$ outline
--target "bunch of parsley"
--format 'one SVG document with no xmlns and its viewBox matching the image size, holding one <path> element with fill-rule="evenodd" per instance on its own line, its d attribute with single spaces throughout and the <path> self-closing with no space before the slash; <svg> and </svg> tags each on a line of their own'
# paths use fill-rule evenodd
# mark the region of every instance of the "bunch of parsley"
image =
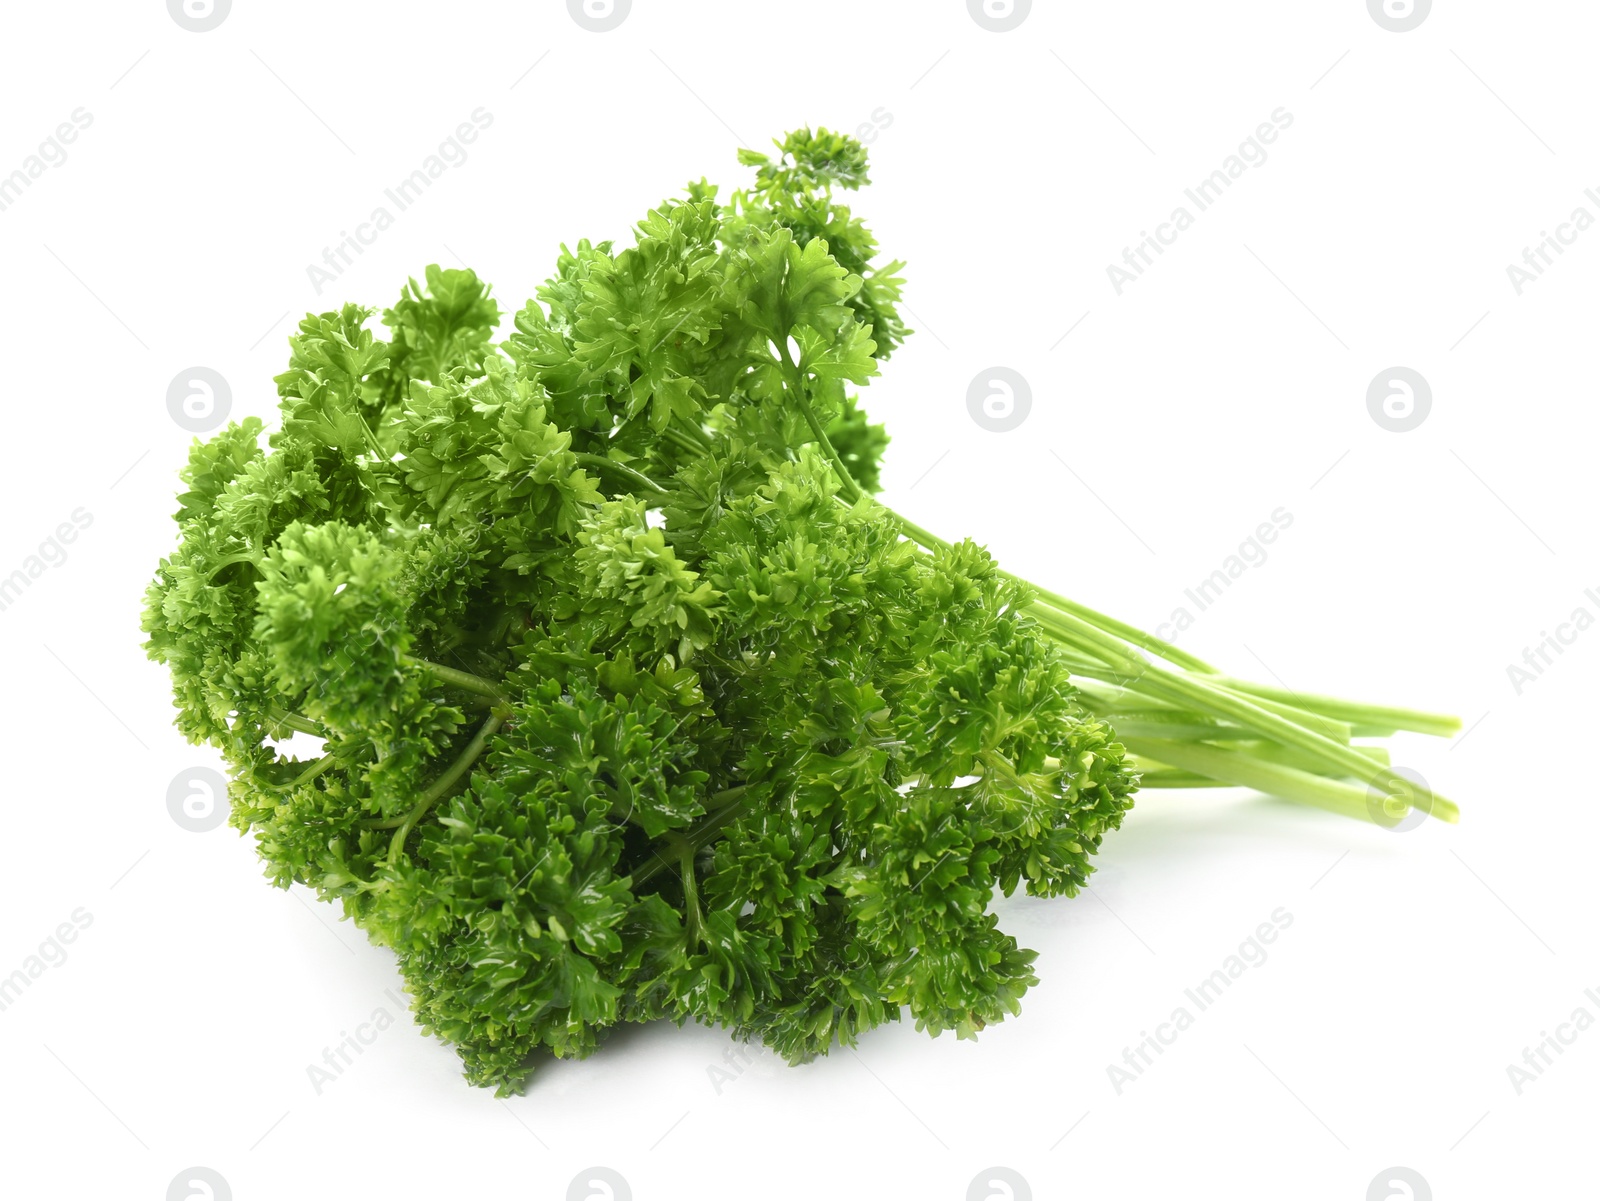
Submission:
<svg viewBox="0 0 1600 1201">
<path fill-rule="evenodd" d="M 771 156 L 744 152 L 756 183 L 723 199 L 704 180 L 645 215 L 629 248 L 579 241 L 496 346 L 501 310 L 473 272 L 431 268 L 382 314 L 383 341 L 360 306 L 305 317 L 292 341 L 275 433 L 251 417 L 192 447 L 177 515 L 182 540 L 148 589 L 147 651 L 171 669 L 181 731 L 227 756 L 233 825 L 252 833 L 273 883 L 309 885 L 396 954 L 421 1023 L 456 1046 L 472 1082 L 517 1090 L 539 1048 L 581 1057 L 619 1020 L 717 1022 L 801 1062 L 907 1011 L 921 1029 L 968 1036 L 1018 1010 L 1035 957 L 996 925 L 994 891 L 1073 896 L 1103 835 L 1119 826 L 1136 785 L 1241 784 L 1381 822 L 1417 806 L 1453 818 L 1449 803 L 1386 771 L 1383 751 L 1350 740 L 1403 728 L 1449 733 L 1452 719 L 1283 693 L 1228 678 L 1173 646 L 1003 572 L 977 544 L 945 542 L 872 500 L 886 437 L 853 395 L 908 334 L 897 312 L 900 262 L 875 265 L 875 239 L 835 194 L 866 182 L 865 151 L 847 136 L 798 130 Z M 322 740 L 318 758 L 297 761 L 278 748 L 295 731 Z"/>
</svg>

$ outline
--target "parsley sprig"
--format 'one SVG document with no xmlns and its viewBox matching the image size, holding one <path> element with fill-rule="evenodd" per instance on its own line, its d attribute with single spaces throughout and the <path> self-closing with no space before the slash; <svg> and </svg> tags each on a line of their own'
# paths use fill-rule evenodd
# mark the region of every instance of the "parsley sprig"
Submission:
<svg viewBox="0 0 1600 1201">
<path fill-rule="evenodd" d="M 471 1081 L 512 1092 L 527 1079 L 535 1051 L 585 1056 L 614 1023 L 664 1018 L 722 1024 L 800 1062 L 907 1013 L 921 1029 L 966 1037 L 1018 1010 L 1035 956 L 998 928 L 993 893 L 1074 896 L 1105 833 L 1120 826 L 1135 787 L 1238 784 L 1380 822 L 1416 807 L 1453 819 L 1453 805 L 1388 771 L 1384 751 L 1352 740 L 1403 729 L 1451 733 L 1454 719 L 1279 691 L 1230 678 L 1176 647 L 1003 571 L 972 541 L 947 542 L 874 500 L 886 436 L 855 395 L 909 333 L 898 316 L 902 263 L 879 263 L 874 237 L 838 196 L 867 182 L 866 152 L 848 136 L 801 129 L 768 154 L 741 152 L 756 181 L 724 199 L 704 180 L 645 214 L 629 247 L 577 242 L 495 345 L 502 311 L 473 271 L 431 268 L 380 315 L 354 304 L 301 321 L 278 384 L 281 428 L 249 418 L 194 446 L 182 475 L 178 549 L 160 564 L 143 616 L 150 655 L 171 669 L 181 732 L 227 756 L 233 825 L 252 834 L 273 883 L 310 885 L 397 956 L 421 1024 L 457 1046 Z M 279 748 L 291 733 L 322 740 L 315 758 L 293 759 Z"/>
</svg>

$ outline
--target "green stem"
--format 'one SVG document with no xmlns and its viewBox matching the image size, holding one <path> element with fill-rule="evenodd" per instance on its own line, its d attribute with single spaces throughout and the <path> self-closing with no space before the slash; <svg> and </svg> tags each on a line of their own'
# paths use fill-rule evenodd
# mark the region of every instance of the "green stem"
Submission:
<svg viewBox="0 0 1600 1201">
<path fill-rule="evenodd" d="M 418 821 L 443 797 L 448 794 L 484 750 L 488 740 L 500 727 L 506 716 L 504 712 L 497 710 L 488 717 L 468 744 L 441 776 L 436 779 L 410 811 L 400 818 L 371 823 L 369 829 L 387 829 L 397 827 L 391 841 L 388 860 L 391 865 L 396 863 L 406 839 Z"/>
<path fill-rule="evenodd" d="M 1200 721 L 1192 722 L 1173 722 L 1161 720 L 1146 720 L 1136 717 L 1103 712 L 1093 706 L 1087 706 L 1096 716 L 1104 718 L 1112 724 L 1119 736 L 1156 738 L 1178 741 L 1199 741 L 1222 742 L 1255 740 L 1256 734 L 1237 726 L 1227 726 Z"/>
<path fill-rule="evenodd" d="M 710 808 L 720 810 L 725 806 L 741 801 L 748 788 L 748 785 L 740 785 L 719 791 L 711 796 L 708 803 Z"/>
<path fill-rule="evenodd" d="M 697 850 L 713 841 L 717 833 L 745 810 L 750 800 L 742 785 L 737 789 L 730 789 L 714 795 L 713 801 L 734 792 L 739 793 L 707 818 L 684 834 L 669 833 L 663 841 L 671 845 L 671 840 L 678 838 Z M 637 895 L 642 886 L 673 865 L 656 849 L 647 863 L 631 874 L 633 891 Z"/>
<path fill-rule="evenodd" d="M 1369 779 L 1373 773 L 1372 762 L 1348 746 L 1348 727 L 1343 727 L 1343 742 L 1335 729 L 1333 738 L 1305 720 L 1305 710 L 1288 717 L 1277 711 L 1283 703 L 1257 698 L 1253 700 L 1227 690 L 1207 676 L 1179 674 L 1148 662 L 1131 649 L 1120 649 L 1105 635 L 1074 616 L 1057 612 L 1050 614 L 1049 626 L 1065 637 L 1107 660 L 1115 671 L 1125 676 L 1116 682 L 1215 717 L 1224 717 L 1269 739 L 1308 752 L 1330 769 L 1327 774 Z M 1426 808 L 1445 820 L 1453 820 L 1457 809 L 1451 802 L 1407 781 L 1395 785 L 1416 806 Z"/>
<path fill-rule="evenodd" d="M 1091 663 L 1078 665 L 1081 674 L 1123 686 L 1130 693 L 1164 700 L 1176 710 L 1189 709 L 1206 720 L 1239 710 L 1219 710 L 1210 698 L 1233 695 L 1212 683 L 1211 677 L 1179 675 L 1151 663 L 1076 618 L 1042 605 L 1034 615 L 1052 636 L 1099 658 L 1106 666 L 1098 667 Z M 1293 706 L 1263 698 L 1232 697 L 1287 722 L 1316 733 L 1333 742 L 1347 745 L 1352 734 L 1345 724 Z M 1195 686 L 1179 698 L 1162 686 L 1162 681 L 1183 681 Z"/>
<path fill-rule="evenodd" d="M 263 558 L 259 551 L 249 550 L 233 554 L 225 557 L 216 563 L 206 577 L 208 582 L 226 567 L 242 562 L 249 562 L 259 569 Z"/>
<path fill-rule="evenodd" d="M 335 763 L 335 755 L 329 754 L 318 760 L 292 780 L 279 784 L 263 782 L 256 778 L 256 773 L 252 770 L 251 777 L 262 790 L 273 792 L 287 792 L 313 780 Z"/>
<path fill-rule="evenodd" d="M 885 506 L 885 511 L 901 526 L 902 532 L 914 542 L 928 550 L 941 549 L 948 549 L 953 545 L 914 523 Z"/>
<path fill-rule="evenodd" d="M 512 704 L 511 699 L 496 682 L 467 672 L 418 658 L 411 658 L 410 662 L 430 672 L 441 682 L 489 698 L 498 704 L 508 707 Z"/>
<path fill-rule="evenodd" d="M 375 457 L 376 461 L 386 467 L 389 466 L 389 452 L 382 446 L 365 417 L 357 406 L 352 411 L 360 425 L 368 445 Z"/>
<path fill-rule="evenodd" d="M 1283 746 L 1279 742 L 1243 742 L 1232 749 L 1263 760 L 1322 774 L 1320 764 L 1297 749 Z M 1371 760 L 1375 769 L 1390 767 L 1391 759 L 1388 749 L 1380 746 L 1352 745 L 1350 749 Z"/>
<path fill-rule="evenodd" d="M 1052 635 L 1099 657 L 1110 669 L 1101 673 L 1091 666 L 1082 674 L 1129 686 L 1133 691 L 1142 691 L 1139 683 L 1153 672 L 1163 677 L 1192 679 L 1215 691 L 1225 690 L 1218 677 L 1199 674 L 1189 677 L 1180 677 L 1149 662 L 1110 635 L 1096 629 L 1083 620 L 1057 610 L 1052 606 L 1039 601 L 1028 610 Z M 1352 734 L 1350 727 L 1342 722 L 1282 701 L 1254 696 L 1245 699 L 1259 708 L 1321 734 L 1334 741 L 1348 744 Z"/>
<path fill-rule="evenodd" d="M 998 573 L 1028 588 L 1041 600 L 1054 608 L 1076 616 L 1094 626 L 1127 642 L 1158 655 L 1175 665 L 1206 674 L 1216 674 L 1216 669 L 1202 660 L 1146 632 L 1099 612 L 1006 571 L 1002 570 Z M 885 511 L 899 524 L 906 535 L 926 549 L 948 548 L 950 543 L 884 505 Z M 842 462 L 834 455 L 835 469 L 844 470 Z"/>
<path fill-rule="evenodd" d="M 608 472 L 634 486 L 663 497 L 669 495 L 667 490 L 637 470 L 624 464 L 599 455 L 587 453 L 575 453 L 574 459 L 581 464 L 591 466 L 600 471 Z"/>
<path fill-rule="evenodd" d="M 1172 696 L 1210 704 L 1217 712 L 1259 732 L 1267 738 L 1309 753 L 1335 770 L 1328 772 L 1366 781 L 1384 770 L 1358 751 L 1293 722 L 1232 694 L 1203 685 L 1198 677 L 1183 678 L 1153 667 L 1149 677 L 1152 690 L 1167 690 Z M 1444 821 L 1455 822 L 1460 813 L 1452 801 L 1396 776 L 1395 790 L 1404 796 L 1412 806 L 1422 808 Z M 1225 756 L 1231 753 L 1218 748 L 1216 754 Z"/>
<path fill-rule="evenodd" d="M 1198 773 L 1165 767 L 1153 760 L 1148 760 L 1129 752 L 1126 762 L 1130 768 L 1138 773 L 1140 790 L 1161 788 L 1166 789 L 1189 789 L 1229 787 L 1225 782 Z"/>
<path fill-rule="evenodd" d="M 701 939 L 702 921 L 694 863 L 696 848 L 688 839 L 675 833 L 669 833 L 663 840 L 677 853 L 680 877 L 684 890 L 686 913 L 686 940 L 691 951 L 699 947 Z"/>
<path fill-rule="evenodd" d="M 1185 771 L 1296 802 L 1312 805 L 1379 825 L 1378 814 L 1385 812 L 1381 800 L 1366 787 L 1325 777 L 1244 754 L 1201 745 L 1126 738 L 1125 745 L 1137 755 Z M 1425 797 L 1417 806 L 1446 822 L 1454 822 L 1458 815 L 1453 805 L 1442 809 L 1437 803 L 1430 808 Z"/>
<path fill-rule="evenodd" d="M 779 351 L 785 378 L 785 390 L 804 418 L 814 438 L 838 474 L 842 492 L 852 504 L 861 500 L 864 494 L 849 472 L 841 457 L 833 446 L 818 416 L 808 400 L 803 377 L 790 355 L 787 336 L 775 342 Z"/>
<path fill-rule="evenodd" d="M 681 448 L 692 453 L 703 453 L 710 450 L 712 443 L 704 429 L 681 418 L 674 418 L 664 432 L 665 436 Z"/>
<path fill-rule="evenodd" d="M 268 717 L 274 728 L 304 733 L 321 738 L 327 738 L 327 732 L 319 725 L 311 720 L 277 706 L 269 706 Z M 278 737 L 278 735 L 269 731 L 269 736 Z"/>
<path fill-rule="evenodd" d="M 1256 697 L 1285 701 L 1358 727 L 1373 729 L 1403 730 L 1445 737 L 1460 732 L 1461 722 L 1457 717 L 1410 709 L 1373 705 L 1316 695 L 1299 693 L 1224 676 L 1215 681 L 1236 692 L 1248 693 Z"/>
<path fill-rule="evenodd" d="M 1158 656 L 1177 666 L 1203 674 L 1217 674 L 1217 670 L 1204 661 L 1157 637 L 1002 570 L 1001 574 L 1026 586 L 1042 600 L 1058 609 L 1076 616 L 1094 626 Z"/>
</svg>

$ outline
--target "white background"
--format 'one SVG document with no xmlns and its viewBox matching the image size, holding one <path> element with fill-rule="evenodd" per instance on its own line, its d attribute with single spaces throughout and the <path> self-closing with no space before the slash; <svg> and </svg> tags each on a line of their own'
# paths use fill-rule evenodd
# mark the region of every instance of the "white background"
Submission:
<svg viewBox="0 0 1600 1201">
<path fill-rule="evenodd" d="M 1519 696 L 1506 669 L 1600 588 L 1592 522 L 1598 231 L 1589 231 L 1519 297 L 1505 269 L 1600 185 L 1593 119 L 1594 6 L 1442 1 L 1414 32 L 1385 32 L 1359 1 L 1039 5 L 1013 33 L 986 32 L 957 0 L 641 1 L 615 32 L 588 33 L 557 3 L 239 3 L 215 31 L 185 32 L 157 1 L 8 6 L 0 87 L 0 174 L 9 174 L 80 105 L 94 122 L 0 217 L 6 411 L 0 575 L 9 574 L 80 506 L 93 523 L 0 617 L 9 752 L 0 919 L 0 976 L 16 969 L 77 908 L 93 923 L 0 1019 L 5 1195 L 161 1200 L 182 1168 L 211 1167 L 239 1200 L 362 1196 L 563 1198 L 580 1168 L 610 1165 L 638 1198 L 985 1197 L 968 1182 L 993 1164 L 1021 1173 L 1034 1197 L 1362 1199 L 1383 1168 L 1411 1167 L 1440 1199 L 1593 1196 L 1600 1032 L 1588 1030 L 1518 1096 L 1506 1069 L 1600 990 L 1594 912 L 1595 776 L 1588 766 L 1600 632 L 1587 632 Z M 1023 1015 L 966 1044 L 893 1026 L 800 1070 L 764 1054 L 719 1093 L 708 1073 L 732 1044 L 720 1030 L 621 1029 L 594 1058 L 541 1069 L 526 1096 L 505 1103 L 462 1083 L 453 1051 L 420 1035 L 392 1004 L 393 964 L 330 908 L 265 885 L 249 844 L 226 827 L 197 836 L 168 817 L 165 791 L 178 771 L 217 760 L 172 732 L 166 677 L 140 650 L 140 592 L 173 538 L 174 477 L 189 439 L 165 410 L 168 381 L 198 363 L 231 381 L 234 413 L 269 416 L 293 321 L 348 299 L 382 306 L 428 262 L 473 265 L 514 309 L 548 273 L 561 240 L 613 237 L 689 178 L 742 182 L 734 151 L 806 122 L 853 130 L 880 111 L 863 211 L 889 254 L 907 259 L 912 337 L 865 399 L 893 433 L 885 499 L 931 529 L 984 540 L 1010 568 L 1153 629 L 1277 507 L 1293 526 L 1179 641 L 1238 675 L 1462 714 L 1470 731 L 1455 744 L 1402 737 L 1396 757 L 1462 804 L 1464 821 L 1399 834 L 1239 793 L 1148 793 L 1102 851 L 1092 892 L 1070 901 L 1001 901 L 1008 928 L 1041 954 Z M 1249 172 L 1120 297 L 1105 269 L 1282 105 L 1294 122 Z M 1119 1096 L 1106 1071 L 1279 906 L 1294 917 L 1269 954 Z M 305 270 L 481 105 L 494 124 L 320 297 Z M 999 364 L 1032 382 L 1033 412 L 1008 435 L 979 430 L 965 411 L 967 381 Z M 1368 382 L 1394 364 L 1425 375 L 1434 405 L 1420 429 L 1391 434 L 1367 414 Z M 379 1007 L 401 1018 L 318 1096 L 306 1068 Z"/>
</svg>

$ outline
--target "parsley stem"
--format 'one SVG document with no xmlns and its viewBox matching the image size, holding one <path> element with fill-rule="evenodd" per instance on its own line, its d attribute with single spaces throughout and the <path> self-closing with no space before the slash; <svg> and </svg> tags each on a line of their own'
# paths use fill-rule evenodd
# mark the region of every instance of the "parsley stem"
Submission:
<svg viewBox="0 0 1600 1201">
<path fill-rule="evenodd" d="M 274 705 L 269 707 L 268 715 L 270 723 L 269 736 L 278 737 L 274 730 L 286 729 L 326 739 L 327 733 L 321 726 L 307 718 Z"/>
<path fill-rule="evenodd" d="M 952 544 L 940 538 L 924 528 L 913 523 L 903 516 L 885 506 L 885 510 L 901 527 L 906 536 L 926 549 L 950 549 Z"/>
<path fill-rule="evenodd" d="M 1063 611 L 1078 617 L 1096 627 L 1160 657 L 1175 665 L 1203 674 L 1218 674 L 1216 669 L 1204 661 L 1157 637 L 1139 629 L 1002 570 L 1000 574 L 1024 584 L 1042 600 Z"/>
<path fill-rule="evenodd" d="M 313 780 L 335 762 L 335 755 L 329 754 L 318 760 L 304 771 L 289 781 L 279 784 L 265 783 L 257 779 L 254 770 L 250 773 L 253 781 L 264 790 L 274 792 L 287 792 Z"/>
<path fill-rule="evenodd" d="M 372 823 L 369 828 L 386 829 L 398 826 L 391 841 L 388 860 L 391 865 L 397 862 L 403 844 L 417 822 L 443 797 L 448 794 L 484 750 L 488 740 L 499 728 L 506 716 L 505 712 L 497 709 L 486 719 L 472 739 L 441 776 L 430 785 L 414 807 L 401 818 Z"/>
<path fill-rule="evenodd" d="M 1129 752 L 1125 763 L 1138 774 L 1140 789 L 1190 789 L 1231 787 L 1225 782 L 1194 772 L 1171 768 Z"/>
<path fill-rule="evenodd" d="M 674 840 L 683 842 L 696 850 L 714 841 L 718 832 L 742 813 L 749 803 L 750 797 L 744 785 L 715 794 L 711 799 L 714 803 L 723 799 L 723 805 L 698 825 L 684 833 L 671 832 L 662 839 L 670 850 L 675 846 Z M 652 852 L 652 858 L 640 869 L 632 873 L 632 889 L 637 896 L 642 886 L 672 864 L 659 850 Z"/>
<path fill-rule="evenodd" d="M 1267 697 L 1242 695 L 1210 676 L 1172 671 L 1149 662 L 1078 617 L 1044 606 L 1039 614 L 1042 625 L 1058 637 L 1104 661 L 1111 668 L 1115 683 L 1215 718 L 1225 718 L 1268 739 L 1299 750 L 1327 768 L 1327 774 L 1348 776 L 1365 781 L 1386 770 L 1349 745 L 1350 726 Z M 1396 776 L 1392 787 L 1418 807 L 1445 821 L 1455 821 L 1458 811 L 1452 802 Z M 1214 748 L 1216 754 L 1226 757 L 1237 752 Z"/>
<path fill-rule="evenodd" d="M 1340 720 L 1373 735 L 1385 735 L 1402 730 L 1447 737 L 1459 732 L 1462 723 L 1458 717 L 1402 708 L 1372 705 L 1310 694 L 1304 694 L 1231 678 L 1219 676 L 1215 682 L 1223 685 L 1235 692 L 1249 693 L 1253 697 L 1289 701 L 1310 711 Z"/>
<path fill-rule="evenodd" d="M 785 392 L 793 401 L 809 427 L 813 437 L 839 476 L 841 489 L 852 504 L 860 501 L 864 494 L 849 472 L 841 457 L 832 444 L 818 416 L 807 398 L 804 379 L 788 350 L 788 336 L 780 340 L 774 340 L 780 355 L 785 379 Z"/>
<path fill-rule="evenodd" d="M 1180 770 L 1197 773 L 1229 785 L 1246 787 L 1284 799 L 1328 809 L 1346 816 L 1381 824 L 1379 814 L 1384 813 L 1384 793 L 1370 790 L 1366 785 L 1333 779 L 1292 766 L 1271 762 L 1253 755 L 1204 745 L 1138 738 L 1123 738 L 1124 745 L 1137 755 Z M 1450 822 L 1457 820 L 1455 806 L 1440 810 L 1425 797 L 1410 799 L 1414 806 Z"/>
<path fill-rule="evenodd" d="M 464 671 L 418 658 L 412 658 L 410 662 L 432 673 L 440 682 L 490 698 L 498 704 L 508 706 L 512 701 L 496 682 Z"/>
<path fill-rule="evenodd" d="M 710 439 L 701 427 L 675 417 L 663 432 L 664 436 L 682 449 L 698 454 L 705 453 L 711 449 L 712 444 Z"/>
<path fill-rule="evenodd" d="M 1216 669 L 1205 662 L 1157 637 L 1001 569 L 999 574 L 1025 586 L 1051 606 L 1075 616 L 1108 633 L 1189 670 L 1207 674 L 1217 674 Z M 898 522 L 907 536 L 927 549 L 948 548 L 950 544 L 897 512 L 885 506 L 886 511 Z"/>
<path fill-rule="evenodd" d="M 1118 685 L 1126 695 L 1122 701 L 1109 701 L 1093 696 L 1085 697 L 1086 703 L 1100 715 L 1110 719 L 1120 728 L 1119 715 L 1143 711 L 1153 702 L 1175 709 L 1185 709 L 1202 720 L 1215 721 L 1219 714 L 1189 701 L 1175 701 L 1146 687 L 1142 681 L 1155 667 L 1147 664 L 1142 670 L 1130 671 L 1069 658 L 1069 666 L 1075 676 Z M 1356 732 L 1349 724 L 1285 702 L 1224 689 L 1227 693 L 1342 745 L 1348 745 Z M 1070 636 L 1059 633 L 1059 627 L 1052 625 L 1049 614 L 1040 617 L 1041 624 L 1051 636 L 1075 646 Z M 1166 678 L 1189 678 L 1168 672 Z M 1199 676 L 1201 680 L 1211 681 L 1214 677 Z"/>
<path fill-rule="evenodd" d="M 262 560 L 262 556 L 259 551 L 249 550 L 226 556 L 216 563 L 206 577 L 208 582 L 226 567 L 242 562 L 250 562 L 260 571 Z"/>
<path fill-rule="evenodd" d="M 698 948 L 701 940 L 702 919 L 694 867 L 695 845 L 683 836 L 670 831 L 663 840 L 677 854 L 680 879 L 683 885 L 686 908 L 686 941 L 691 950 Z"/>
<path fill-rule="evenodd" d="M 1339 743 L 1314 730 L 1282 717 L 1244 698 L 1202 682 L 1200 678 L 1179 676 L 1153 667 L 1147 677 L 1151 691 L 1196 702 L 1259 732 L 1269 739 L 1308 752 L 1342 771 L 1335 772 L 1368 782 L 1378 775 L 1393 776 L 1351 747 Z M 1396 775 L 1392 781 L 1396 790 L 1414 805 L 1445 821 L 1455 821 L 1459 813 L 1454 803 Z"/>
<path fill-rule="evenodd" d="M 576 462 L 593 467 L 600 471 L 609 472 L 634 486 L 645 490 L 662 497 L 669 495 L 667 490 L 640 472 L 624 464 L 599 455 L 588 453 L 574 453 Z"/>
</svg>

